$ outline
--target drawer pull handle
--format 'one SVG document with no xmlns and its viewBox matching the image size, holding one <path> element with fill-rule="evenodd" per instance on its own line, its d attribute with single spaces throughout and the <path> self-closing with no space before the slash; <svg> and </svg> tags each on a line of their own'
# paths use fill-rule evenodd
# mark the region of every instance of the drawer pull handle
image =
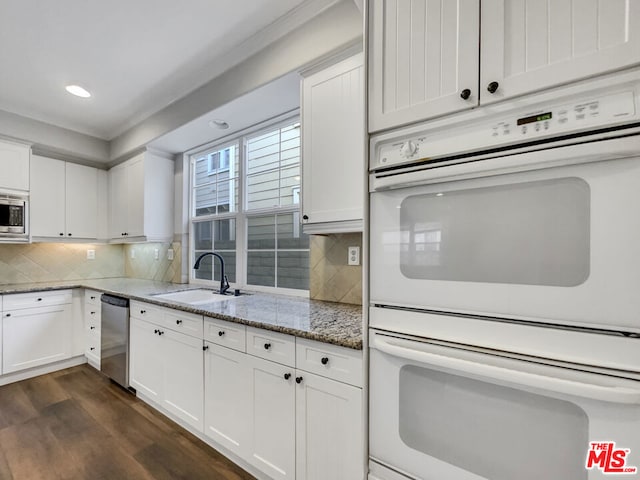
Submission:
<svg viewBox="0 0 640 480">
<path fill-rule="evenodd" d="M 93 330 L 97 327 L 94 326 L 91 326 L 90 329 Z"/>
<path fill-rule="evenodd" d="M 285 373 L 284 375 L 284 379 L 287 380 L 289 380 L 291 376 L 291 373 Z"/>
<path fill-rule="evenodd" d="M 327 365 L 329 361 L 329 358 L 328 357 L 324 357 L 321 359 L 321 363 L 324 365 Z"/>
<path fill-rule="evenodd" d="M 265 343 L 264 346 L 265 350 L 269 350 L 271 347 L 271 343 Z"/>
<path fill-rule="evenodd" d="M 91 296 L 90 298 L 91 300 L 95 300 L 97 298 L 95 296 Z"/>
<path fill-rule="evenodd" d="M 39 302 L 43 300 L 42 298 L 37 298 L 38 303 Z"/>
<path fill-rule="evenodd" d="M 221 337 L 225 335 L 225 331 L 220 330 L 218 333 L 219 337 Z"/>
<path fill-rule="evenodd" d="M 6 317 L 10 317 L 11 315 L 12 314 L 8 313 L 4 316 Z"/>
<path fill-rule="evenodd" d="M 91 315 L 95 315 L 97 313 L 95 311 L 91 311 L 90 313 Z"/>
<path fill-rule="evenodd" d="M 140 310 L 141 315 L 142 314 L 145 314 L 146 312 L 146 310 Z"/>
<path fill-rule="evenodd" d="M 183 320 L 178 319 L 177 321 L 176 319 L 176 324 L 179 325 L 181 325 L 183 322 Z"/>
<path fill-rule="evenodd" d="M 203 351 L 206 351 L 210 348 L 208 347 L 210 346 L 206 345 L 204 346 L 203 347 Z"/>
<path fill-rule="evenodd" d="M 296 382 L 297 384 L 301 384 L 303 380 L 303 378 L 301 375 L 300 377 L 296 377 Z"/>
<path fill-rule="evenodd" d="M 92 351 L 95 350 L 95 347 L 90 347 L 91 352 Z"/>
</svg>

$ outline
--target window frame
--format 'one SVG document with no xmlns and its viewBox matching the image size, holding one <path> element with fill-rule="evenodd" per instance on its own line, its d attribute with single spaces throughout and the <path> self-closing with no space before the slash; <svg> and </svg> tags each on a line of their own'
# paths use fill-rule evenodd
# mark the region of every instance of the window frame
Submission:
<svg viewBox="0 0 640 480">
<path fill-rule="evenodd" d="M 252 291 L 276 293 L 305 297 L 309 297 L 309 289 L 305 290 L 247 284 L 248 227 L 249 217 L 274 216 L 297 212 L 301 217 L 302 157 L 302 146 L 300 145 L 300 184 L 297 188 L 300 203 L 247 210 L 248 199 L 247 184 L 247 139 L 296 123 L 300 124 L 301 119 L 299 109 L 279 116 L 187 152 L 189 168 L 189 199 L 188 222 L 189 244 L 188 254 L 189 274 L 189 283 L 197 284 L 214 288 L 219 287 L 219 281 L 196 278 L 192 263 L 195 259 L 195 223 L 235 218 L 236 223 L 236 282 L 229 282 L 232 288 L 248 289 Z M 196 190 L 194 169 L 197 157 L 217 149 L 222 150 L 233 145 L 238 145 L 238 203 L 236 211 L 195 216 L 195 196 Z M 285 249 L 285 251 L 311 251 L 307 249 Z M 273 276 L 277 279 L 277 261 Z M 300 143 L 302 142 L 302 133 L 300 129 Z M 221 171 L 216 170 L 208 175 Z M 277 252 L 277 245 L 273 251 Z"/>
</svg>

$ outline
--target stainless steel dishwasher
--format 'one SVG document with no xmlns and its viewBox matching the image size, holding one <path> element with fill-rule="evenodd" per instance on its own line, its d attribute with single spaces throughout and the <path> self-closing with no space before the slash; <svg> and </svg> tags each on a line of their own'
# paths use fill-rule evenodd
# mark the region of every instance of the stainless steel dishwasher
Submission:
<svg viewBox="0 0 640 480">
<path fill-rule="evenodd" d="M 115 382 L 125 388 L 129 387 L 129 300 L 124 298 L 103 294 L 101 299 L 101 371 Z"/>
</svg>

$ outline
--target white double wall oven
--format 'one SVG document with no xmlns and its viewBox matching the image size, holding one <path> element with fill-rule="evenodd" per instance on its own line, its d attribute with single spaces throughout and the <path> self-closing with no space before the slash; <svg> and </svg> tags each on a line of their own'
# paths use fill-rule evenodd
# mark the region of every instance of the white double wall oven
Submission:
<svg viewBox="0 0 640 480">
<path fill-rule="evenodd" d="M 640 462 L 640 119 L 640 73 L 635 71 L 560 88 L 517 102 L 503 104 L 375 136 L 371 141 L 370 182 L 370 434 L 371 480 L 426 479 L 432 480 L 597 479 L 616 474 L 633 475 Z"/>
</svg>

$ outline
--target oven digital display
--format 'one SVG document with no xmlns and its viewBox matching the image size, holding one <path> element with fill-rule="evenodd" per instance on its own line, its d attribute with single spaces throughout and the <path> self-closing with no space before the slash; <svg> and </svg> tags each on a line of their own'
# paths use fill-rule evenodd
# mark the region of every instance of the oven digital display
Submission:
<svg viewBox="0 0 640 480">
<path fill-rule="evenodd" d="M 552 118 L 552 112 L 548 112 L 542 114 L 534 115 L 527 117 L 521 118 L 517 120 L 517 124 L 518 126 L 542 121 L 549 120 Z"/>
</svg>

